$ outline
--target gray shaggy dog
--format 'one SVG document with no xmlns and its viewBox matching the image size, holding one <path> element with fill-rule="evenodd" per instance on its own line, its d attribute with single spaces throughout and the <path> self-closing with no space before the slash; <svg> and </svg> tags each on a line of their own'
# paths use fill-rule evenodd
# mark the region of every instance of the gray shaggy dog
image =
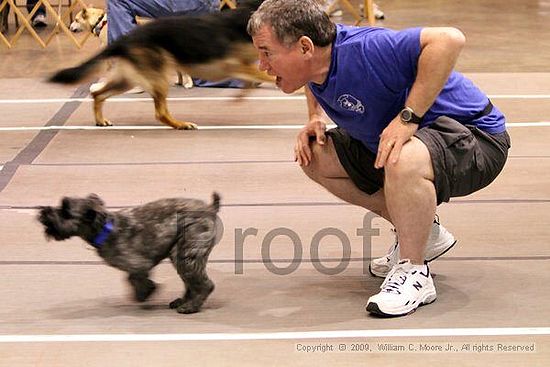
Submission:
<svg viewBox="0 0 550 367">
<path fill-rule="evenodd" d="M 217 193 L 213 193 L 213 202 L 208 205 L 201 200 L 179 198 L 158 200 L 138 207 L 111 212 L 106 209 L 103 201 L 94 193 L 84 198 L 64 197 L 59 207 L 40 207 L 37 219 L 44 225 L 46 238 L 58 241 L 77 236 L 96 248 L 98 255 L 104 259 L 107 264 L 128 273 L 128 280 L 134 290 L 135 299 L 140 302 L 144 301 L 154 292 L 156 285 L 149 277 L 150 270 L 166 258 L 170 258 L 186 288 L 184 295 L 170 303 L 169 307 L 185 314 L 198 312 L 207 298 L 214 289 L 214 284 L 207 275 L 206 268 L 208 257 L 216 242 L 217 214 L 221 200 Z"/>
</svg>

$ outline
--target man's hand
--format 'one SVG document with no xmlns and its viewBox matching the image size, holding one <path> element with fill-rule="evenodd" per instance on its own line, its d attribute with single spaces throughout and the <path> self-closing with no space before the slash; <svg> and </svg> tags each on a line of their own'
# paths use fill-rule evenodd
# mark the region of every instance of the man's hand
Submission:
<svg viewBox="0 0 550 367">
<path fill-rule="evenodd" d="M 315 136 L 316 138 L 316 142 L 320 145 L 324 145 L 326 141 L 325 130 L 326 132 L 326 124 L 319 118 L 312 118 L 300 131 L 297 137 L 294 150 L 295 154 L 295 160 L 302 166 L 308 166 L 312 159 L 312 152 L 310 146 L 310 137 Z"/>
<path fill-rule="evenodd" d="M 413 123 L 404 124 L 397 115 L 383 131 L 381 135 L 375 164 L 375 168 L 379 169 L 384 167 L 388 162 L 392 164 L 397 163 L 403 145 L 410 140 L 419 127 Z"/>
</svg>

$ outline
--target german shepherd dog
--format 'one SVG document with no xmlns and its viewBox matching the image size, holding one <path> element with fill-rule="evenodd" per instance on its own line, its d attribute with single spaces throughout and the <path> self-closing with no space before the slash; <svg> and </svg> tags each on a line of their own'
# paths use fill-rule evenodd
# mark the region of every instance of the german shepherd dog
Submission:
<svg viewBox="0 0 550 367">
<path fill-rule="evenodd" d="M 180 70 L 194 77 L 215 81 L 233 78 L 245 81 L 251 86 L 258 82 L 274 82 L 273 78 L 257 69 L 257 53 L 246 30 L 250 16 L 263 0 L 247 0 L 235 9 L 199 16 L 179 16 L 156 19 L 135 29 L 118 39 L 96 55 L 78 66 L 62 70 L 53 75 L 48 81 L 57 83 L 72 84 L 85 81 L 99 73 L 105 61 L 112 59 L 116 60 L 103 87 L 93 91 L 95 121 L 97 126 L 111 126 L 111 122 L 103 117 L 102 108 L 104 101 L 109 97 L 123 93 L 136 85 L 140 86 L 152 96 L 154 101 L 156 117 L 159 121 L 176 129 L 197 129 L 196 124 L 186 121 L 179 121 L 172 117 L 168 111 L 166 101 L 169 83 L 167 74 L 171 70 Z"/>
</svg>

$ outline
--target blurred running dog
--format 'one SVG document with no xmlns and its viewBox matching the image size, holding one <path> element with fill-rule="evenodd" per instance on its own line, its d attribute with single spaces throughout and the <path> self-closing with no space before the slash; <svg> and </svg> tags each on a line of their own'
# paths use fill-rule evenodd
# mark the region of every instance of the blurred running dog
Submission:
<svg viewBox="0 0 550 367">
<path fill-rule="evenodd" d="M 166 101 L 169 84 L 167 74 L 169 70 L 181 70 L 193 77 L 214 81 L 219 81 L 231 78 L 246 81 L 251 88 L 256 82 L 274 82 L 273 78 L 257 69 L 257 53 L 246 30 L 251 13 L 261 4 L 261 0 L 242 1 L 238 9 L 194 17 L 188 16 L 161 18 L 154 20 L 136 29 L 115 41 L 98 54 L 79 66 L 59 71 L 50 78 L 51 82 L 71 84 L 85 81 L 101 71 L 102 64 L 108 59 L 117 59 L 105 84 L 100 88 L 92 92 L 96 125 L 101 126 L 113 125 L 103 116 L 102 109 L 104 101 L 111 96 L 123 93 L 137 84 L 153 96 L 155 106 L 156 118 L 161 122 L 176 129 L 197 129 L 196 125 L 191 122 L 177 120 L 169 114 Z"/>
<path fill-rule="evenodd" d="M 147 300 L 156 289 L 156 284 L 149 278 L 150 270 L 166 258 L 170 258 L 185 286 L 186 290 L 182 297 L 171 302 L 169 307 L 181 313 L 193 313 L 199 311 L 204 302 L 214 289 L 214 284 L 206 273 L 206 268 L 208 257 L 217 239 L 217 214 L 220 204 L 220 196 L 213 192 L 211 205 L 200 200 L 179 198 L 158 200 L 138 207 L 112 212 L 107 210 L 102 200 L 97 195 L 92 194 L 85 198 L 64 197 L 58 207 L 41 207 L 37 219 L 43 224 L 46 237 L 58 241 L 77 236 L 96 248 L 98 254 L 109 265 L 128 273 L 128 280 L 134 291 L 134 298 L 141 303 Z"/>
</svg>

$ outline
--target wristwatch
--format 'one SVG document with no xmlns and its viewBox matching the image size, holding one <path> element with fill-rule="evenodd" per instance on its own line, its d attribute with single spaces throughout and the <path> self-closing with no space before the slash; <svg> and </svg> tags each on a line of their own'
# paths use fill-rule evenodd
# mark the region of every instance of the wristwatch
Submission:
<svg viewBox="0 0 550 367">
<path fill-rule="evenodd" d="M 414 112 L 414 111 L 411 107 L 405 106 L 403 109 L 399 114 L 401 121 L 405 124 L 413 123 L 419 125 L 422 121 L 422 117 L 417 116 Z"/>
</svg>

